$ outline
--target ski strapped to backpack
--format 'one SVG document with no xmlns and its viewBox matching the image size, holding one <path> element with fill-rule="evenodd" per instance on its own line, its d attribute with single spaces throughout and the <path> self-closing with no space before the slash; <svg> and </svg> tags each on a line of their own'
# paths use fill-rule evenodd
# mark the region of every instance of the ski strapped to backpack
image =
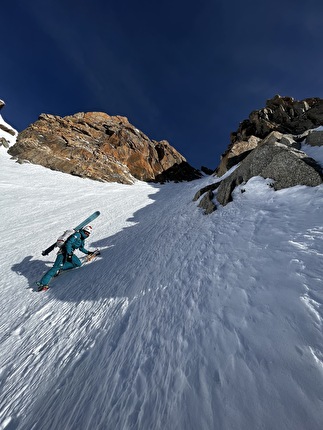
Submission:
<svg viewBox="0 0 323 430">
<path fill-rule="evenodd" d="M 73 235 L 76 231 L 73 229 L 67 229 L 63 234 L 58 237 L 56 243 L 56 247 L 61 248 L 62 248 L 69 237 Z"/>
<path fill-rule="evenodd" d="M 60 236 L 57 239 L 52 245 L 42 252 L 42 255 L 45 256 L 49 254 L 55 247 L 59 247 L 60 248 L 64 245 L 66 241 L 71 235 L 80 230 L 87 224 L 95 219 L 100 215 L 100 211 L 96 211 L 73 229 L 67 230 Z"/>
</svg>

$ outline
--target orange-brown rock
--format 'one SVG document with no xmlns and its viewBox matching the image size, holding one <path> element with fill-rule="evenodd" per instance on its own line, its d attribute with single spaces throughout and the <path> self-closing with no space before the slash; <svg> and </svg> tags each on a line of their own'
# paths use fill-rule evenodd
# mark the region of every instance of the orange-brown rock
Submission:
<svg viewBox="0 0 323 430">
<path fill-rule="evenodd" d="M 222 176 L 228 170 L 233 166 L 237 164 L 254 149 L 257 147 L 261 139 L 255 136 L 251 135 L 248 139 L 239 141 L 234 144 L 229 145 L 227 151 L 222 155 L 221 162 L 216 172 L 218 176 Z"/>
<path fill-rule="evenodd" d="M 150 139 L 142 132 L 129 123 L 126 117 L 109 115 L 101 112 L 89 112 L 63 117 L 47 114 L 40 115 L 39 119 L 18 135 L 17 142 L 8 152 L 20 161 L 27 161 L 67 173 L 98 180 L 131 184 L 135 178 L 143 181 L 190 180 L 199 177 L 199 172 L 187 164 L 184 157 L 179 153 L 165 140 L 158 142 Z"/>
</svg>

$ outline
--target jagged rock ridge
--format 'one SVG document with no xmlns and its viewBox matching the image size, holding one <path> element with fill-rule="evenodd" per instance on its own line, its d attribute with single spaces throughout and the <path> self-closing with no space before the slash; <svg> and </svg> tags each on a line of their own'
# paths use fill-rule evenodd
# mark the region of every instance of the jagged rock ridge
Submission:
<svg viewBox="0 0 323 430">
<path fill-rule="evenodd" d="M 319 98 L 308 98 L 301 101 L 295 100 L 291 97 L 282 97 L 277 95 L 271 99 L 267 100 L 265 107 L 250 113 L 249 118 L 241 122 L 237 130 L 231 133 L 230 138 L 231 142 L 228 148 L 222 156 L 220 164 L 216 170 L 217 175 L 221 176 L 228 170 L 246 157 L 251 151 L 257 147 L 264 138 L 274 131 L 289 135 L 294 135 L 297 141 L 297 135 L 300 135 L 308 130 L 313 129 L 323 124 L 323 100 Z"/>
<path fill-rule="evenodd" d="M 215 195 L 218 203 L 225 205 L 232 200 L 232 193 L 236 186 L 245 183 L 253 176 L 260 176 L 272 179 L 271 185 L 276 190 L 298 185 L 317 186 L 323 182 L 323 174 L 322 167 L 314 160 L 301 151 L 301 142 L 305 141 L 308 145 L 317 146 L 323 146 L 323 132 L 312 130 L 323 124 L 323 100 L 315 98 L 297 101 L 290 97 L 276 96 L 272 99 L 267 101 L 266 107 L 250 114 L 249 119 L 242 122 L 237 131 L 231 134 L 231 143 L 222 157 L 221 163 L 215 172 L 219 177 L 225 174 L 231 167 L 239 165 L 231 174 L 213 184 L 201 190 L 195 195 L 194 200 L 200 199 L 199 205 L 204 209 L 205 213 L 211 213 L 217 208 L 214 199 Z"/>
<path fill-rule="evenodd" d="M 109 115 L 101 112 L 87 112 L 64 117 L 47 114 L 41 114 L 39 119 L 19 134 L 15 145 L 8 152 L 20 161 L 27 161 L 60 171 L 97 180 L 130 184 L 134 182 L 134 178 L 145 181 L 190 180 L 200 177 L 200 173 L 188 164 L 183 156 L 178 152 L 165 140 L 157 142 L 148 138 L 145 134 L 129 123 L 126 117 Z"/>
</svg>

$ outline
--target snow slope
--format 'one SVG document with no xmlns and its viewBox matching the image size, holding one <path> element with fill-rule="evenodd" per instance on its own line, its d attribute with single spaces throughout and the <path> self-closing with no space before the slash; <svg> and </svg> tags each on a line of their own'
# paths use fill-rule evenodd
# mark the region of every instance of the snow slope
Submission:
<svg viewBox="0 0 323 430">
<path fill-rule="evenodd" d="M 9 145 L 10 146 L 11 146 L 16 142 L 17 134 L 18 134 L 17 131 L 12 128 L 9 124 L 5 122 L 2 116 L 0 114 L 0 139 L 3 138 L 5 138 Z M 16 135 L 12 135 L 6 131 L 4 130 L 8 130 L 8 129 L 13 131 L 15 134 Z M 3 149 L 0 149 L 0 151 L 3 151 Z M 1 127 L 1 125 L 3 126 L 5 127 Z"/>
<path fill-rule="evenodd" d="M 3 151 L 0 155 L 1 217 L 2 223 L 0 263 L 1 282 L 0 297 L 0 430 L 126 430 L 130 429 L 151 430 L 321 430 L 323 426 L 323 186 L 312 188 L 301 186 L 274 192 L 262 178 L 252 178 L 244 188 L 246 192 L 235 191 L 234 202 L 206 217 L 192 200 L 196 191 L 215 179 L 205 178 L 190 183 L 155 185 L 137 182 L 132 186 L 102 183 L 81 179 L 29 164 L 17 165 Z M 95 210 L 101 210 L 101 216 L 93 223 L 94 233 L 87 242 L 90 249 L 101 247 L 101 259 L 54 279 L 48 292 L 37 293 L 32 290 L 34 283 L 55 259 L 54 254 L 42 258 L 41 250 L 50 245 L 63 229 L 75 225 Z"/>
</svg>

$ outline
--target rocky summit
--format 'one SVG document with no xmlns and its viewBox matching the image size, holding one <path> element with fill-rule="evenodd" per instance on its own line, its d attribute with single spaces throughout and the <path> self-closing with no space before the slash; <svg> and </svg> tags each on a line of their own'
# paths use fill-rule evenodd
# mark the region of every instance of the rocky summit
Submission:
<svg viewBox="0 0 323 430">
<path fill-rule="evenodd" d="M 221 162 L 216 171 L 217 175 L 221 176 L 228 170 L 242 160 L 254 149 L 261 144 L 261 141 L 268 136 L 271 132 L 276 131 L 285 135 L 300 135 L 310 129 L 313 129 L 323 124 L 323 100 L 319 98 L 309 98 L 299 101 L 291 97 L 283 97 L 277 95 L 267 101 L 265 107 L 251 112 L 248 119 L 243 120 L 236 131 L 231 133 L 230 138 L 231 142 L 227 149 L 221 157 Z"/>
<path fill-rule="evenodd" d="M 194 197 L 195 201 L 199 200 L 199 205 L 207 214 L 215 211 L 217 203 L 225 205 L 232 200 L 232 192 L 239 185 L 246 183 L 251 177 L 258 176 L 270 179 L 269 184 L 276 190 L 298 185 L 315 186 L 323 184 L 323 174 L 322 167 L 313 159 L 307 156 L 302 150 L 302 143 L 313 146 L 323 146 L 323 132 L 316 129 L 323 124 L 323 99 L 315 98 L 298 101 L 290 97 L 282 97 L 278 95 L 267 101 L 265 108 L 252 112 L 247 120 L 241 122 L 236 132 L 231 133 L 231 143 L 222 157 L 221 162 L 215 173 L 218 178 L 216 182 L 200 190 Z M 232 173 L 228 172 L 232 167 Z"/>
<path fill-rule="evenodd" d="M 47 114 L 41 114 L 38 120 L 32 124 L 18 135 L 16 144 L 7 151 L 20 162 L 26 161 L 59 171 L 96 180 L 132 184 L 135 179 L 156 182 L 191 180 L 200 177 L 200 172 L 189 165 L 183 156 L 172 147 L 166 140 L 158 141 L 149 139 L 145 134 L 129 123 L 128 118 L 121 116 L 113 116 L 100 112 L 89 112 L 63 117 Z"/>
</svg>

